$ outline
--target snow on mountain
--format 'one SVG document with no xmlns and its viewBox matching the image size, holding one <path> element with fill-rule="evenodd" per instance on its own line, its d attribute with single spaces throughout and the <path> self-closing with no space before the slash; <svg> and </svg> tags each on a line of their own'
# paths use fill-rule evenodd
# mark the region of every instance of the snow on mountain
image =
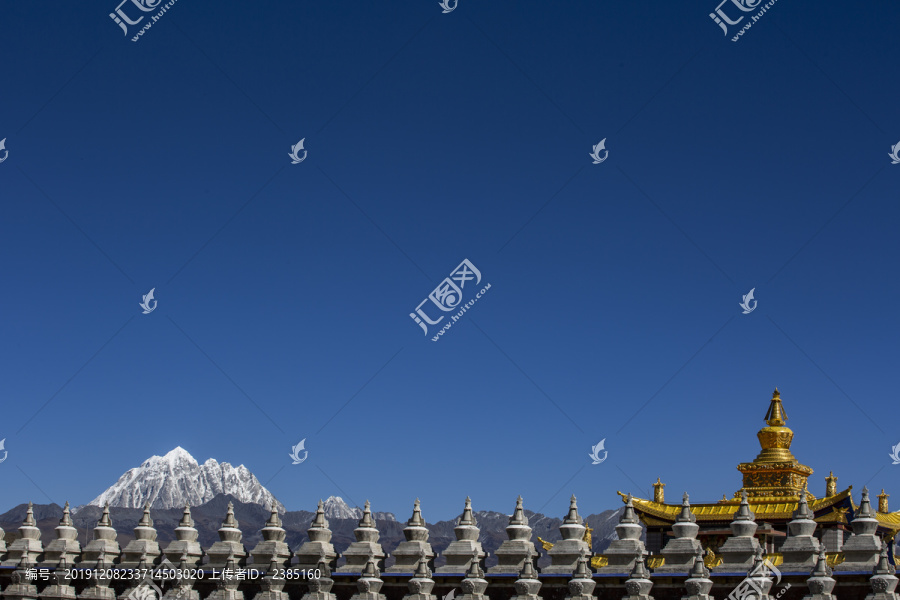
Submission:
<svg viewBox="0 0 900 600">
<path fill-rule="evenodd" d="M 180 508 L 186 505 L 197 506 L 212 500 L 217 494 L 230 494 L 242 502 L 258 504 L 269 508 L 274 500 L 280 512 L 284 512 L 284 508 L 244 465 L 234 467 L 226 462 L 220 463 L 211 458 L 201 465 L 184 448 L 178 447 L 163 456 L 152 456 L 139 467 L 131 469 L 122 475 L 116 483 L 92 501 L 89 505 L 102 506 L 108 502 L 112 507 L 141 508 L 149 501 L 154 509 Z"/>
<path fill-rule="evenodd" d="M 363 512 L 360 508 L 351 508 L 341 497 L 331 496 L 324 501 L 324 510 L 326 518 L 331 519 L 361 519 Z"/>
<path fill-rule="evenodd" d="M 361 519 L 363 514 L 363 510 L 357 507 L 350 507 L 341 497 L 331 496 L 324 501 L 324 510 L 327 519 Z M 373 518 L 377 521 L 381 520 L 396 521 L 395 516 L 389 512 L 372 512 Z"/>
</svg>

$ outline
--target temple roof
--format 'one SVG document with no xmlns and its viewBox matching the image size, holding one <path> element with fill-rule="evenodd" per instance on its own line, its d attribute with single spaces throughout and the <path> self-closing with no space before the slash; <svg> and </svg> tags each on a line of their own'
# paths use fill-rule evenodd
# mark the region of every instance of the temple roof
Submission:
<svg viewBox="0 0 900 600">
<path fill-rule="evenodd" d="M 836 493 L 836 477 L 831 473 L 826 479 L 826 497 L 817 499 L 807 489 L 807 481 L 813 470 L 796 459 L 790 450 L 794 433 L 786 425 L 788 418 L 777 387 L 769 403 L 765 418 L 766 425 L 757 434 L 762 450 L 752 462 L 740 463 L 737 468 L 743 475 L 743 485 L 731 500 L 724 496 L 718 503 L 690 505 L 691 511 L 699 524 L 721 524 L 730 522 L 738 509 L 742 495 L 747 495 L 751 510 L 760 522 L 785 523 L 791 520 L 794 512 L 798 507 L 801 494 L 805 496 L 816 521 L 821 524 L 848 524 L 858 509 L 851 496 L 852 485 L 842 492 Z M 663 492 L 665 485 L 658 479 L 654 487 L 654 500 L 633 498 L 633 506 L 645 524 L 655 526 L 672 526 L 682 509 L 682 504 L 665 504 Z M 895 533 L 900 530 L 900 511 L 887 512 L 887 495 L 881 491 L 879 510 L 875 515 L 881 528 Z M 627 496 L 619 491 L 624 503 Z"/>
<path fill-rule="evenodd" d="M 756 514 L 756 521 L 789 521 L 798 506 L 798 498 L 788 499 L 756 499 L 748 498 L 751 511 Z M 667 504 L 633 497 L 633 506 L 647 525 L 668 525 L 673 524 L 682 508 L 682 504 Z M 732 499 L 710 504 L 690 504 L 691 511 L 696 517 L 698 524 L 729 523 L 740 506 L 740 499 Z M 823 517 L 832 514 L 832 508 L 842 508 L 851 503 L 851 486 L 837 495 L 809 501 L 809 507 L 817 516 L 818 522 L 820 512 Z M 893 512 L 889 515 L 879 514 L 879 518 L 896 515 L 897 528 L 900 528 L 900 514 Z M 618 491 L 624 502 L 626 495 Z"/>
</svg>

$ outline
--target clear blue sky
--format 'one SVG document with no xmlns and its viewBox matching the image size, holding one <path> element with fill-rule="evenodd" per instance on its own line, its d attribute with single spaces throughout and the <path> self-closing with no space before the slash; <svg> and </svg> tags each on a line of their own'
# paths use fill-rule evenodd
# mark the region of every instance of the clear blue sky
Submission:
<svg viewBox="0 0 900 600">
<path fill-rule="evenodd" d="M 736 466 L 759 452 L 755 435 L 777 384 L 796 435 L 794 453 L 815 469 L 810 490 L 821 496 L 829 469 L 846 485 L 900 491 L 889 453 L 900 437 L 896 424 L 900 168 L 887 155 L 900 138 L 900 90 L 896 62 L 900 6 L 887 3 L 776 3 L 735 44 L 709 17 L 717 1 L 548 3 L 463 0 L 446 15 L 436 2 L 177 2 L 135 44 L 109 17 L 113 1 L 87 3 L 4 3 L 1 9 L 0 131 L 10 155 L 0 166 L 0 399 L 8 459 L 0 465 L 0 511 L 25 501 L 85 504 L 142 460 L 181 445 L 198 458 L 246 464 L 289 509 L 313 509 L 318 498 L 334 495 L 406 518 L 418 496 L 427 520 L 451 518 L 470 494 L 475 508 L 511 511 L 520 493 L 527 508 L 562 517 L 574 492 L 585 514 L 619 506 L 616 489 L 644 495 L 661 475 L 671 499 L 715 500 L 741 486 Z M 436 343 L 408 315 L 466 257 L 492 288 Z M 306 437 L 309 459 L 291 466 L 290 447 Z M 605 438 L 608 460 L 591 466 L 590 447 Z M 137 304 L 152 287 L 159 307 L 145 316 Z M 759 307 L 745 316 L 737 304 L 752 287 Z M 303 137 L 308 157 L 294 166 L 287 153 Z M 595 166 L 588 154 L 605 137 L 608 160 Z"/>
</svg>

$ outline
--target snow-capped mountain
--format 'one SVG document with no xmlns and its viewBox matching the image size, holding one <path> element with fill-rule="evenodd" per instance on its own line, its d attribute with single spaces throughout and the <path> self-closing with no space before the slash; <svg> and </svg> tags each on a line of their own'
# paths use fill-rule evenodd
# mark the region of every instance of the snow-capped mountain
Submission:
<svg viewBox="0 0 900 600">
<path fill-rule="evenodd" d="M 324 501 L 324 510 L 326 518 L 331 519 L 360 519 L 363 513 L 362 509 L 350 507 L 341 497 L 331 496 Z"/>
<path fill-rule="evenodd" d="M 274 500 L 280 512 L 284 512 L 284 508 L 244 465 L 234 467 L 226 462 L 220 463 L 211 458 L 201 465 L 184 448 L 178 447 L 163 456 L 152 456 L 139 467 L 131 469 L 122 475 L 116 483 L 92 501 L 89 505 L 102 506 L 108 502 L 112 507 L 141 508 L 149 501 L 152 507 L 160 509 L 179 508 L 186 505 L 197 506 L 212 500 L 217 494 L 229 494 L 243 502 L 258 504 L 269 508 Z"/>
<path fill-rule="evenodd" d="M 341 497 L 331 496 L 324 501 L 324 510 L 327 519 L 361 519 L 363 514 L 363 509 L 356 507 L 350 507 Z M 388 512 L 373 512 L 372 515 L 378 521 L 384 520 L 391 521 L 396 521 L 395 514 Z"/>
</svg>

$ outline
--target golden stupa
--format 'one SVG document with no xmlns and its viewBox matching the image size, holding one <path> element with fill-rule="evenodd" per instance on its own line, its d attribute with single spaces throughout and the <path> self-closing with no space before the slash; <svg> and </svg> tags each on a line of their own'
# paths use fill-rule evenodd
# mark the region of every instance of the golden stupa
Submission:
<svg viewBox="0 0 900 600">
<path fill-rule="evenodd" d="M 742 493 L 746 491 L 751 510 L 760 526 L 757 533 L 768 552 L 776 551 L 787 535 L 787 525 L 798 505 L 800 495 L 804 493 L 822 533 L 833 529 L 837 536 L 825 536 L 827 546 L 833 542 L 838 548 L 845 534 L 849 535 L 849 523 L 857 507 L 852 498 L 852 486 L 837 492 L 837 479 L 832 472 L 825 479 L 825 496 L 818 498 L 808 491 L 809 478 L 814 469 L 800 463 L 790 450 L 794 432 L 786 426 L 788 418 L 779 392 L 776 387 L 764 418 L 766 425 L 756 433 L 762 450 L 753 461 L 738 464 L 737 468 L 743 475 L 742 487 L 729 498 L 725 494 L 717 503 L 691 504 L 691 510 L 701 528 L 698 536 L 706 548 L 715 549 L 730 535 L 728 526 L 739 506 Z M 647 528 L 647 549 L 653 554 L 664 546 L 667 535 L 681 509 L 681 504 L 665 504 L 663 482 L 656 480 L 653 500 L 633 498 L 634 508 Z M 900 529 L 900 512 L 889 512 L 886 494 L 882 491 L 876 516 L 880 533 L 890 540 Z M 627 495 L 619 492 L 624 502 Z"/>
<path fill-rule="evenodd" d="M 737 468 L 743 475 L 743 489 L 750 498 L 780 500 L 786 497 L 797 498 L 806 490 L 808 477 L 813 473 L 813 469 L 800 463 L 789 450 L 793 439 L 793 431 L 786 426 L 787 417 L 779 393 L 776 387 L 765 417 L 767 426 L 761 429 L 757 434 L 762 450 L 752 462 L 739 464 Z M 814 500 L 813 495 L 807 492 L 807 500 Z M 740 498 L 740 489 L 733 497 Z"/>
</svg>

